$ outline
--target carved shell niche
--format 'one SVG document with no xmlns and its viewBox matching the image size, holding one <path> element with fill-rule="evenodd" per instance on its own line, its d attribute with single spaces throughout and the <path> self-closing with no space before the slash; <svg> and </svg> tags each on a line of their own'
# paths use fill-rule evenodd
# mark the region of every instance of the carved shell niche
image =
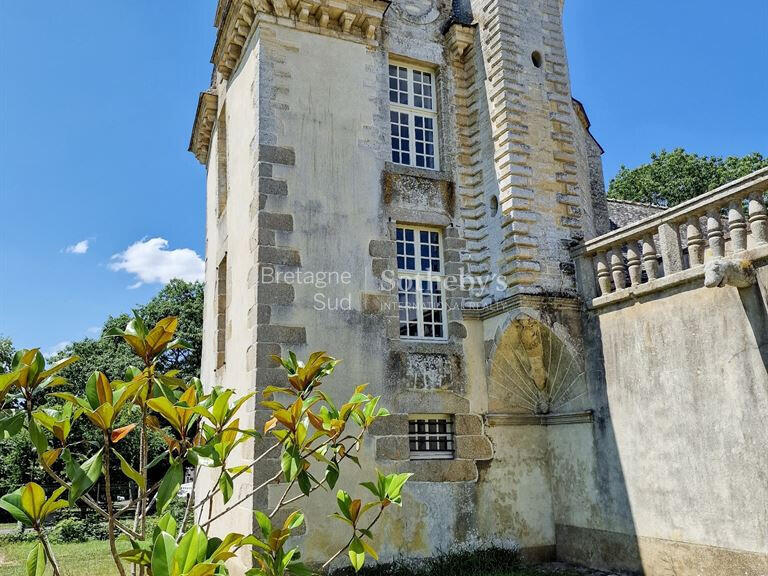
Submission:
<svg viewBox="0 0 768 576">
<path fill-rule="evenodd" d="M 581 409 L 579 401 L 586 396 L 587 388 L 583 368 L 575 360 L 563 342 L 547 327 L 528 317 L 522 317 L 511 322 L 499 341 L 490 365 L 488 385 L 489 399 L 489 413 L 527 413 L 539 415 L 554 413 L 564 413 Z"/>
</svg>

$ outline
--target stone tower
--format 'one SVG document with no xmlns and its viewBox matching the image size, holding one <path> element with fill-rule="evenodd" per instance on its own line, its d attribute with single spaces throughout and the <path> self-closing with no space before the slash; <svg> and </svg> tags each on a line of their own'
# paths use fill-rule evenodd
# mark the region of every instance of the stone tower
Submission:
<svg viewBox="0 0 768 576">
<path fill-rule="evenodd" d="M 387 519 L 383 557 L 430 554 L 458 543 L 500 538 L 542 558 L 554 556 L 556 507 L 567 499 L 561 473 L 574 467 L 559 442 L 573 442 L 572 429 L 560 436 L 552 424 L 591 427 L 584 389 L 579 313 L 569 249 L 572 241 L 602 232 L 606 219 L 599 149 L 582 106 L 571 98 L 560 0 L 489 0 L 448 4 L 433 0 L 220 0 L 216 11 L 213 84 L 200 97 L 190 149 L 207 168 L 207 253 L 203 380 L 248 393 L 280 381 L 282 374 L 270 360 L 270 355 L 326 350 L 345 362 L 328 386 L 342 396 L 364 381 L 392 412 L 367 442 L 361 470 L 346 469 L 350 488 L 376 468 L 414 472 L 402 512 Z M 306 546 L 313 561 L 338 546 L 337 533 L 317 528 L 332 510 L 325 501 L 308 503 Z M 264 509 L 280 495 L 278 483 L 265 495 L 249 500 L 217 530 L 250 529 L 253 508 Z M 242 494 L 273 474 L 275 461 L 264 462 L 235 489 Z M 247 445 L 240 456 L 247 462 L 260 447 Z M 255 404 L 249 414 L 259 423 L 265 415 Z M 567 505 L 559 520 L 578 513 Z"/>
</svg>

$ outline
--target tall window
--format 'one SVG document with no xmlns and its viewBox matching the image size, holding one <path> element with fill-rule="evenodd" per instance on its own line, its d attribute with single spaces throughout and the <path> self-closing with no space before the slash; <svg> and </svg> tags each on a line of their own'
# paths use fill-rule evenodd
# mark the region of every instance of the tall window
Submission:
<svg viewBox="0 0 768 576">
<path fill-rule="evenodd" d="M 227 314 L 227 294 L 228 290 L 227 281 L 227 255 L 222 258 L 217 270 L 217 277 L 216 316 L 216 368 L 220 368 L 225 364 L 226 354 L 226 336 Z"/>
<path fill-rule="evenodd" d="M 389 63 L 389 89 L 392 163 L 438 170 L 437 142 L 437 125 L 435 87 L 435 77 L 432 71 L 407 64 Z"/>
<path fill-rule="evenodd" d="M 226 209 L 228 196 L 228 180 L 227 176 L 228 164 L 227 139 L 226 114 L 226 109 L 223 108 L 217 123 L 217 170 L 218 180 L 217 203 L 217 215 L 221 216 Z"/>
<path fill-rule="evenodd" d="M 436 230 L 423 228 L 399 226 L 396 230 L 397 262 L 398 270 L 398 291 L 400 334 L 402 338 L 421 339 L 445 339 L 445 310 L 442 290 L 443 270 L 440 233 Z"/>
</svg>

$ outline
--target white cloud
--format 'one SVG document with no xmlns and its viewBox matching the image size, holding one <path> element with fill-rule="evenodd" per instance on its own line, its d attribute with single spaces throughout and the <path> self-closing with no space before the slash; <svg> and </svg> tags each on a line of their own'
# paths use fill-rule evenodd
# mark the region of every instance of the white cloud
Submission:
<svg viewBox="0 0 768 576">
<path fill-rule="evenodd" d="M 53 356 L 71 344 L 73 342 L 67 341 L 62 341 L 55 344 L 48 349 L 43 351 L 43 355 L 47 358 Z"/>
<path fill-rule="evenodd" d="M 89 246 L 89 240 L 85 239 L 73 245 L 69 246 L 65 248 L 64 252 L 70 254 L 84 254 L 88 252 Z"/>
<path fill-rule="evenodd" d="M 168 241 L 162 237 L 139 240 L 122 252 L 112 256 L 112 261 L 109 265 L 110 269 L 117 271 L 124 271 L 134 275 L 138 281 L 128 288 L 137 288 L 142 285 L 156 283 L 166 284 L 172 279 L 177 278 L 188 281 L 202 281 L 204 277 L 204 262 L 196 252 L 190 249 L 182 249 L 168 250 Z"/>
</svg>

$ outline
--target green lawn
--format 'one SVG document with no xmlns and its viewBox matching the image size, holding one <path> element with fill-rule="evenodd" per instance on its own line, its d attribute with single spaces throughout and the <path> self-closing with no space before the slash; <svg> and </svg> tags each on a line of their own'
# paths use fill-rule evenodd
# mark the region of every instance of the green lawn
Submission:
<svg viewBox="0 0 768 576">
<path fill-rule="evenodd" d="M 53 548 L 61 568 L 63 576 L 118 576 L 109 551 L 107 541 L 92 541 L 92 542 L 73 544 L 54 544 Z M 13 544 L 0 544 L 0 576 L 25 576 L 24 563 L 33 543 L 15 543 Z M 515 568 L 510 571 L 490 573 L 486 576 L 547 576 L 547 574 L 532 568 Z M 50 576 L 51 572 L 50 566 L 45 576 Z M 562 572 L 556 576 L 569 576 Z"/>
<path fill-rule="evenodd" d="M 61 569 L 63 576 L 119 576 L 110 555 L 108 541 L 95 541 L 85 543 L 71 544 L 54 544 L 53 549 Z M 8 544 L 2 543 L 0 547 L 0 575 L 5 576 L 25 576 L 24 564 L 29 551 L 32 547 L 33 543 L 20 543 Z M 46 575 L 53 573 L 49 567 Z"/>
</svg>

